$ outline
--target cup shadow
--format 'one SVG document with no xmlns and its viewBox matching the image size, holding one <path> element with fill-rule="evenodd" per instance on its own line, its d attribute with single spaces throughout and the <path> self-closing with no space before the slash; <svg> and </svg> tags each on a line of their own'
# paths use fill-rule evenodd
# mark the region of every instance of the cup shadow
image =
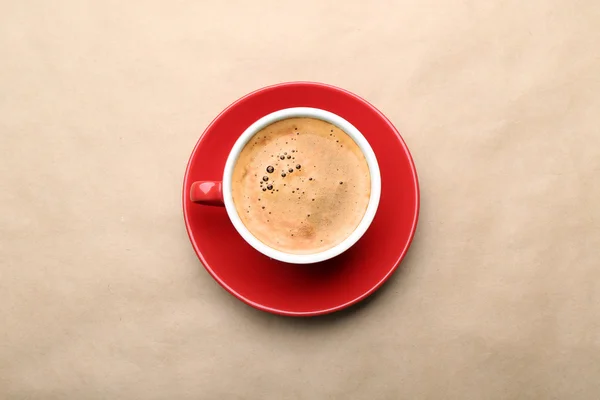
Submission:
<svg viewBox="0 0 600 400">
<path fill-rule="evenodd" d="M 296 317 L 273 314 L 258 310 L 244 304 L 240 303 L 241 306 L 245 307 L 253 318 L 262 323 L 272 323 L 274 322 L 292 327 L 307 328 L 323 328 L 348 321 L 364 312 L 378 303 L 384 300 L 389 295 L 388 292 L 395 290 L 401 290 L 400 286 L 403 281 L 403 277 L 408 274 L 412 267 L 413 261 L 418 251 L 418 233 L 414 239 L 410 249 L 394 273 L 379 289 L 363 300 L 345 309 L 324 315 L 307 317 Z M 318 268 L 319 274 L 323 274 L 325 278 L 339 274 L 339 270 L 334 271 L 328 268 Z M 337 262 L 339 268 L 343 265 L 343 258 Z"/>
</svg>

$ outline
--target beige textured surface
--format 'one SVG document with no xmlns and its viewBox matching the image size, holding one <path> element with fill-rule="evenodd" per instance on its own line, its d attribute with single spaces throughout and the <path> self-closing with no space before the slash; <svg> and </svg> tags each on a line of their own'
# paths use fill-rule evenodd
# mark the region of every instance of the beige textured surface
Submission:
<svg viewBox="0 0 600 400">
<path fill-rule="evenodd" d="M 0 0 L 0 399 L 596 399 L 600 398 L 600 6 L 598 0 L 464 1 L 319 1 L 20 1 Z M 187 239 L 180 212 L 180 186 L 188 156 L 201 131 L 220 110 L 242 94 L 271 83 L 300 79 L 323 81 L 344 87 L 372 101 L 400 128 L 415 157 L 422 187 L 422 215 L 414 246 L 398 273 L 378 294 L 357 309 L 324 318 L 300 321 L 270 316 L 244 306 L 219 287 L 200 266 Z"/>
</svg>

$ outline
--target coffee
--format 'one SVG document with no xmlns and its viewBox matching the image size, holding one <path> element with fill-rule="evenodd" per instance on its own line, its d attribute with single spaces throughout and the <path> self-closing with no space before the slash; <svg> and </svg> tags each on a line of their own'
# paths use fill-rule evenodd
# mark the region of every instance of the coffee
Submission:
<svg viewBox="0 0 600 400">
<path fill-rule="evenodd" d="M 270 247 L 283 252 L 295 254 L 312 254 L 332 248 L 346 239 L 358 226 L 366 211 L 370 196 L 370 177 L 368 164 L 359 147 L 343 130 L 327 122 L 312 118 L 289 118 L 274 123 L 266 127 L 253 136 L 243 149 L 235 165 L 232 178 L 232 195 L 236 210 L 246 228 L 259 240 Z"/>
</svg>

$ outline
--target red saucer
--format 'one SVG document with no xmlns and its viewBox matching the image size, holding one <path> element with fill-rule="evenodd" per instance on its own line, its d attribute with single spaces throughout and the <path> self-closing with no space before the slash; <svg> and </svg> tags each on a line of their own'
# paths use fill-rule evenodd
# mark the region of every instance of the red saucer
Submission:
<svg viewBox="0 0 600 400">
<path fill-rule="evenodd" d="M 419 209 L 419 191 L 416 171 L 408 149 L 397 131 L 388 119 L 372 105 L 350 92 L 325 84 L 305 82 L 292 82 L 267 87 L 248 94 L 225 109 L 208 127 L 193 150 L 184 178 L 183 197 L 184 218 L 189 237 L 198 256 L 212 277 L 228 291 L 242 301 L 260 310 L 288 316 L 314 316 L 338 311 L 364 299 L 380 287 L 393 273 L 405 255 L 415 233 Z M 197 180 L 221 180 L 227 156 L 239 135 L 257 119 L 276 110 L 291 107 L 316 107 L 335 113 L 352 123 L 369 141 L 378 159 L 382 180 L 381 200 L 374 221 L 363 237 L 350 249 L 338 257 L 318 264 L 306 265 L 291 265 L 272 260 L 255 250 L 242 239 L 229 220 L 224 207 L 213 207 L 195 204 L 189 200 L 190 184 Z"/>
</svg>

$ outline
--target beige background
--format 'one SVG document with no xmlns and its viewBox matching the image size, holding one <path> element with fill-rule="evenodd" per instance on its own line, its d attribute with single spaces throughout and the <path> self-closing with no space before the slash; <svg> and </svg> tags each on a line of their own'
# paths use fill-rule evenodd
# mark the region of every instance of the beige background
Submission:
<svg viewBox="0 0 600 400">
<path fill-rule="evenodd" d="M 0 1 L 0 399 L 596 399 L 600 398 L 600 6 L 598 0 L 308 1 Z M 398 272 L 379 293 L 357 308 L 324 318 L 299 320 L 270 316 L 247 307 L 222 290 L 201 267 L 187 239 L 181 214 L 180 193 L 185 164 L 198 136 L 216 114 L 236 98 L 259 87 L 286 80 L 318 80 L 342 86 L 368 99 L 383 111 L 402 132 L 416 159 L 422 190 L 422 216 L 413 247 Z"/>
</svg>

